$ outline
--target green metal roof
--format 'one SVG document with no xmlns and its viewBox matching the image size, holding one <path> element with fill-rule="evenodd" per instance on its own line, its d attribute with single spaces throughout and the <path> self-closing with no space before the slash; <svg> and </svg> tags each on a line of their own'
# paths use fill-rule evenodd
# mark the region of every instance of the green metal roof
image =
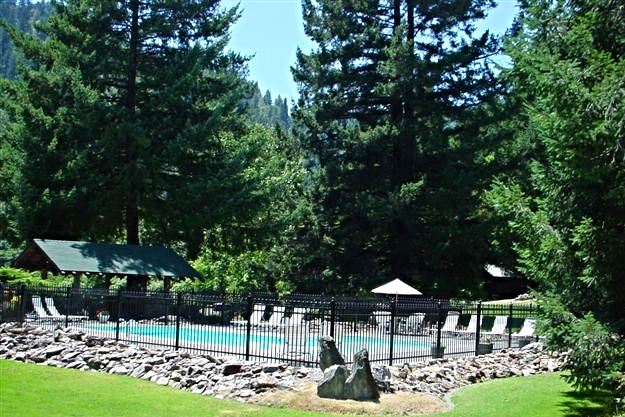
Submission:
<svg viewBox="0 0 625 417">
<path fill-rule="evenodd" d="M 48 269 L 63 273 L 81 272 L 86 273 L 98 273 L 123 276 L 130 275 L 170 277 L 193 277 L 202 278 L 200 274 L 171 249 L 162 247 L 93 243 L 89 242 L 40 239 L 34 239 L 32 244 L 17 259 L 13 265 L 33 269 Z"/>
</svg>

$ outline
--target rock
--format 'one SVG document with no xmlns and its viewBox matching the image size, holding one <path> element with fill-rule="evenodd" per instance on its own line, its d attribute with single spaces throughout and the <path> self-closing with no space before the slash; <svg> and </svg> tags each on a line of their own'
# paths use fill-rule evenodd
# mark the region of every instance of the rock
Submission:
<svg viewBox="0 0 625 417">
<path fill-rule="evenodd" d="M 372 367 L 372 374 L 377 386 L 379 390 L 386 392 L 391 392 L 391 381 L 392 375 L 388 366 L 378 366 L 380 365 Z"/>
<path fill-rule="evenodd" d="M 273 388 L 277 386 L 278 382 L 277 378 L 273 377 L 269 375 L 263 375 L 261 374 L 256 380 L 254 384 L 253 384 L 255 388 Z"/>
<path fill-rule="evenodd" d="M 317 386 L 317 395 L 322 398 L 341 399 L 345 398 L 344 390 L 346 381 L 349 376 L 349 371 L 345 365 L 333 365 L 324 370 L 324 376 Z"/>
<path fill-rule="evenodd" d="M 131 372 L 123 365 L 119 365 L 114 367 L 108 373 L 121 375 L 126 375 Z"/>
<path fill-rule="evenodd" d="M 301 378 L 308 376 L 309 372 L 308 368 L 303 367 L 299 367 L 301 368 L 298 368 L 296 375 Z"/>
<path fill-rule="evenodd" d="M 167 377 L 163 376 L 158 376 L 154 382 L 159 385 L 168 385 L 169 381 L 169 380 Z"/>
<path fill-rule="evenodd" d="M 333 338 L 329 336 L 324 336 L 319 339 L 320 349 L 319 355 L 320 367 L 323 372 L 330 367 L 334 365 L 345 365 L 345 362 L 342 356 L 338 350 L 335 342 Z"/>
<path fill-rule="evenodd" d="M 377 386 L 372 374 L 367 349 L 363 349 L 354 355 L 351 375 L 348 378 L 345 383 L 345 388 L 344 392 L 345 398 L 361 401 L 378 400 L 380 396 L 378 391 Z"/>
<path fill-rule="evenodd" d="M 247 389 L 243 389 L 245 390 L 241 390 L 238 395 L 242 398 L 248 398 L 254 396 L 255 392 L 253 390 Z"/>
<path fill-rule="evenodd" d="M 225 376 L 232 375 L 240 372 L 243 365 L 241 362 L 237 362 L 233 361 L 231 362 L 227 362 L 223 364 L 222 370 L 222 374 Z"/>
<path fill-rule="evenodd" d="M 134 368 L 134 369 L 130 374 L 130 376 L 136 378 L 140 378 L 145 375 L 148 371 L 152 369 L 151 365 L 146 364 L 142 364 Z"/>
<path fill-rule="evenodd" d="M 82 361 L 73 361 L 75 362 L 71 362 L 65 365 L 65 368 L 72 369 L 79 369 L 81 368 L 86 364 Z"/>
<path fill-rule="evenodd" d="M 91 369 L 97 370 L 102 368 L 103 366 L 103 362 L 98 358 L 91 358 L 93 359 L 89 359 L 86 363 Z"/>
<path fill-rule="evenodd" d="M 89 335 L 85 338 L 85 342 L 86 346 L 90 347 L 97 346 L 102 346 L 105 340 L 99 337 Z"/>
<path fill-rule="evenodd" d="M 267 373 L 273 373 L 277 372 L 281 370 L 281 368 L 279 365 L 275 364 L 266 364 L 268 365 L 264 365 L 261 369 L 262 372 Z"/>
</svg>

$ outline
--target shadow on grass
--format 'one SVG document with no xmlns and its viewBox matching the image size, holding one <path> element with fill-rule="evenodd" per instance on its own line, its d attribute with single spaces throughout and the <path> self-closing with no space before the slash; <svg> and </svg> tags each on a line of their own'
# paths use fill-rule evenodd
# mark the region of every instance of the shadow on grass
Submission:
<svg viewBox="0 0 625 417">
<path fill-rule="evenodd" d="M 610 416 L 614 412 L 613 405 L 613 398 L 610 392 L 604 391 L 584 391 L 570 390 L 564 394 L 565 400 L 559 404 L 564 410 L 566 417 L 601 417 Z"/>
</svg>

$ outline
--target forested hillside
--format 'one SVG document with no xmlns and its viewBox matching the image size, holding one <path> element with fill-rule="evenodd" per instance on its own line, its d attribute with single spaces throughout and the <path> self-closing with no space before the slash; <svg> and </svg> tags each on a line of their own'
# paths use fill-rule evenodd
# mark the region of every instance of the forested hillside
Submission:
<svg viewBox="0 0 625 417">
<path fill-rule="evenodd" d="M 33 2 L 30 0 L 11 1 L 7 0 L 0 2 L 0 18 L 15 26 L 22 31 L 30 33 L 34 33 L 33 24 L 36 21 L 46 17 L 49 13 L 51 9 L 49 2 Z M 16 51 L 6 31 L 0 30 L 0 77 L 14 79 L 16 75 Z"/>
<path fill-rule="evenodd" d="M 287 99 L 278 95 L 275 99 L 272 99 L 271 91 L 267 90 L 264 95 L 262 95 L 257 83 L 253 83 L 251 87 L 251 93 L 248 98 L 244 100 L 248 115 L 251 121 L 267 127 L 279 126 L 280 128 L 288 130 L 291 126 L 291 119 Z"/>
</svg>

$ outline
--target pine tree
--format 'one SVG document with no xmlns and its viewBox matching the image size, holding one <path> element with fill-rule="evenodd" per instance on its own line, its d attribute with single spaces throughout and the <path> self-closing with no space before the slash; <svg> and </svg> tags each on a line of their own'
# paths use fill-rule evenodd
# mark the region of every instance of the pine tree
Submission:
<svg viewBox="0 0 625 417">
<path fill-rule="evenodd" d="M 444 295 L 457 294 L 460 288 L 474 288 L 484 261 L 486 239 L 484 227 L 477 219 L 476 208 L 484 180 L 473 159 L 480 146 L 478 132 L 485 121 L 484 105 L 494 100 L 496 89 L 488 58 L 497 51 L 497 43 L 489 34 L 475 35 L 474 24 L 492 4 L 491 0 L 457 1 L 304 1 L 305 31 L 320 46 L 309 54 L 298 51 L 294 77 L 299 86 L 300 98 L 294 119 L 314 177 L 318 179 L 315 198 L 317 225 L 306 239 L 316 243 L 306 251 L 316 255 L 309 260 L 308 271 L 317 271 L 319 278 L 342 288 L 366 288 L 389 278 L 400 277 L 433 293 Z"/>
<path fill-rule="evenodd" d="M 3 85 L 3 106 L 9 113 L 24 156 L 16 197 L 21 209 L 19 230 L 22 238 L 45 237 L 119 239 L 123 232 L 127 243 L 152 242 L 182 242 L 192 256 L 199 251 L 204 229 L 225 216 L 228 197 L 242 189 L 233 170 L 240 168 L 240 162 L 230 156 L 233 139 L 246 131 L 239 109 L 244 89 L 242 78 L 244 60 L 236 54 L 224 52 L 229 28 L 239 15 L 237 9 L 223 9 L 216 0 L 148 1 L 71 0 L 57 3 L 48 21 L 37 28 L 46 36 L 45 41 L 3 24 L 28 63 L 21 68 L 21 80 Z"/>
<path fill-rule="evenodd" d="M 580 387 L 609 389 L 616 394 L 612 398 L 625 398 L 625 270 L 622 265 L 625 254 L 623 235 L 625 228 L 625 112 L 625 8 L 619 0 L 529 0 L 522 3 L 522 18 L 518 23 L 516 33 L 508 41 L 506 50 L 513 60 L 513 67 L 505 76 L 511 82 L 512 99 L 522 104 L 513 120 L 520 127 L 513 136 L 517 147 L 532 147 L 527 178 L 510 177 L 509 173 L 503 173 L 489 194 L 492 207 L 508 221 L 508 230 L 522 271 L 539 283 L 542 293 L 553 299 L 542 306 L 545 313 L 547 340 L 555 348 L 569 351 L 568 366 L 574 383 Z"/>
</svg>

